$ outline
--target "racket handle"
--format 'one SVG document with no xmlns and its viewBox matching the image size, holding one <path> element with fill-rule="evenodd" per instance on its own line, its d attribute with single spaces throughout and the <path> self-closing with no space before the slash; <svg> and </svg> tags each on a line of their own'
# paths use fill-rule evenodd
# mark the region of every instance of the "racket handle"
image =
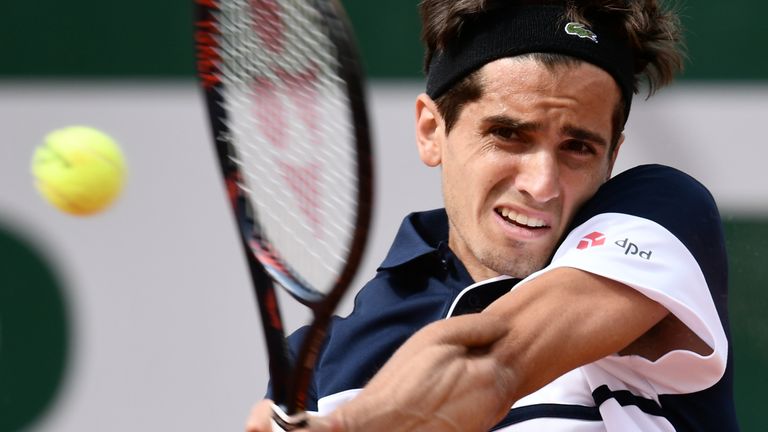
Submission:
<svg viewBox="0 0 768 432">
<path fill-rule="evenodd" d="M 275 404 L 272 404 L 272 432 L 286 432 L 308 427 L 308 415 L 304 412 L 299 413 L 292 416 L 287 415 L 284 410 Z"/>
</svg>

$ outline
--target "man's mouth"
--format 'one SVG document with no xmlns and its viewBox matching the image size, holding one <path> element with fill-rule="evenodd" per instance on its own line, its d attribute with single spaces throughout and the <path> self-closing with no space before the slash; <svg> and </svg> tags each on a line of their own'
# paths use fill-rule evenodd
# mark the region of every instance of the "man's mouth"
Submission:
<svg viewBox="0 0 768 432">
<path fill-rule="evenodd" d="M 515 225 L 526 228 L 535 229 L 547 227 L 544 220 L 528 216 L 507 208 L 498 208 L 494 210 L 504 219 L 508 222 Z"/>
</svg>

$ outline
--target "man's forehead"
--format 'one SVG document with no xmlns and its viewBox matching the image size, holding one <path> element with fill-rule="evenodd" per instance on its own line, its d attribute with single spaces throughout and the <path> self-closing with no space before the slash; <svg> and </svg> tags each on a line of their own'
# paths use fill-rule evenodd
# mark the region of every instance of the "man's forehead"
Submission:
<svg viewBox="0 0 768 432">
<path fill-rule="evenodd" d="M 617 83 L 606 71 L 592 64 L 578 60 L 549 65 L 531 56 L 505 57 L 491 62 L 481 68 L 479 78 L 484 89 L 499 92 L 512 92 L 524 90 L 560 91 L 566 93 L 585 92 L 587 95 L 596 91 L 609 91 L 616 96 L 615 101 L 604 93 L 600 96 L 612 105 L 619 99 L 620 91 Z"/>
<path fill-rule="evenodd" d="M 531 58 L 520 57 L 499 59 L 483 67 L 478 76 L 483 89 L 481 97 L 465 107 L 464 111 L 476 120 L 486 123 L 505 118 L 532 131 L 554 127 L 563 132 L 577 130 L 589 131 L 593 141 L 609 142 L 613 132 L 615 111 L 620 102 L 620 90 L 612 77 L 600 68 L 585 62 L 566 64 L 553 68 Z"/>
</svg>

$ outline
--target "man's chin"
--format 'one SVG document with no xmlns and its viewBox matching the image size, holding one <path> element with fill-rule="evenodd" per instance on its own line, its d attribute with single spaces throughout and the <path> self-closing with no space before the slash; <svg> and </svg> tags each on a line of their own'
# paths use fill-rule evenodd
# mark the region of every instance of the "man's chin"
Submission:
<svg viewBox="0 0 768 432">
<path fill-rule="evenodd" d="M 546 264 L 546 260 L 539 257 L 530 255 L 513 257 L 508 256 L 500 256 L 498 255 L 484 261 L 487 268 L 491 269 L 496 273 L 500 275 L 505 275 L 522 279 L 543 268 Z"/>
</svg>

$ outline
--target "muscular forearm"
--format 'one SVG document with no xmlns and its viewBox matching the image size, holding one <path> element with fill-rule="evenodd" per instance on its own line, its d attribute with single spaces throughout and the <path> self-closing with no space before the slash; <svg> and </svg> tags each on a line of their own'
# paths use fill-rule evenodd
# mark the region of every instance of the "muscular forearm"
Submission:
<svg viewBox="0 0 768 432">
<path fill-rule="evenodd" d="M 424 328 L 402 346 L 355 400 L 341 408 L 333 414 L 344 426 L 344 431 L 487 431 L 510 409 L 506 390 L 514 384 L 507 382 L 514 379 L 490 352 L 506 335 L 507 326 L 503 320 L 472 315 L 441 321 Z M 472 407 L 477 407 L 481 415 Z"/>
<path fill-rule="evenodd" d="M 475 314 L 438 322 L 423 329 L 407 341 L 385 365 L 357 398 L 325 417 L 314 417 L 310 423 L 312 432 L 340 432 L 363 431 L 369 432 L 460 431 L 486 431 L 507 412 L 509 405 L 505 398 L 506 389 L 514 385 L 506 382 L 513 378 L 505 375 L 508 369 L 498 364 L 490 352 L 505 336 L 507 327 L 505 322 L 492 317 L 487 319 Z M 270 432 L 271 401 L 262 401 L 253 408 L 246 427 L 247 432 Z M 478 406 L 482 416 L 467 407 Z"/>
</svg>

